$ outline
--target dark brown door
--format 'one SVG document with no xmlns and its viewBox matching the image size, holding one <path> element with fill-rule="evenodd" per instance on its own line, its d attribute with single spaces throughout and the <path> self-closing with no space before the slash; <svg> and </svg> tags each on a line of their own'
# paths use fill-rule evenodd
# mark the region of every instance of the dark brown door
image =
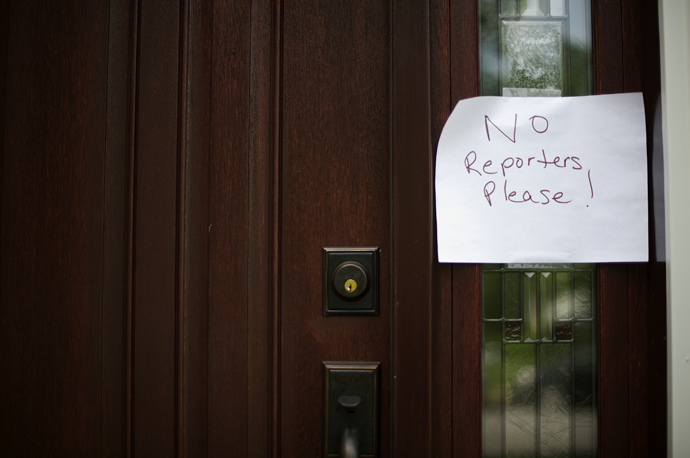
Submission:
<svg viewBox="0 0 690 458">
<path fill-rule="evenodd" d="M 379 455 L 481 457 L 481 266 L 437 264 L 434 237 L 433 171 L 435 144 L 456 100 L 479 95 L 477 1 L 207 1 L 115 0 L 97 5 L 63 0 L 40 3 L 12 1 L 0 6 L 0 142 L 2 149 L 1 302 L 4 321 L 0 337 L 3 370 L 0 435 L 10 456 L 321 456 L 323 444 L 323 360 L 381 362 Z M 650 179 L 652 263 L 599 266 L 599 456 L 663 456 L 665 452 L 665 283 L 656 245 L 660 181 L 653 172 Z M 651 171 L 661 170 L 657 107 L 659 98 L 657 9 L 654 2 L 592 1 L 596 93 L 644 91 Z M 380 314 L 372 317 L 322 316 L 322 248 L 328 246 L 376 246 L 380 248 Z"/>
</svg>

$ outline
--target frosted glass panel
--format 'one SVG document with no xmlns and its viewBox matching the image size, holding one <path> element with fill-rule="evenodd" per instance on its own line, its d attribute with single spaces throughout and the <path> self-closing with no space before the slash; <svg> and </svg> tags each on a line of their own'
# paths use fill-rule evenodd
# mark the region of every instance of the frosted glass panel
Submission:
<svg viewBox="0 0 690 458">
<path fill-rule="evenodd" d="M 593 91 L 590 0 L 478 0 L 480 8 L 480 41 L 479 58 L 481 95 L 530 96 L 550 96 L 591 95 Z"/>
<path fill-rule="evenodd" d="M 537 413 L 536 400 L 537 389 L 536 378 L 536 367 L 535 346 L 527 344 L 505 345 L 505 429 L 506 457 L 533 457 L 535 453 L 535 441 Z"/>
<path fill-rule="evenodd" d="M 571 457 L 573 403 L 572 402 L 572 371 L 571 344 L 566 344 L 540 345 L 540 366 L 539 370 L 541 383 L 540 392 L 540 452 L 542 457 Z"/>
<path fill-rule="evenodd" d="M 559 22 L 502 21 L 502 75 L 501 80 L 504 96 L 560 96 L 563 88 L 563 24 Z"/>
</svg>

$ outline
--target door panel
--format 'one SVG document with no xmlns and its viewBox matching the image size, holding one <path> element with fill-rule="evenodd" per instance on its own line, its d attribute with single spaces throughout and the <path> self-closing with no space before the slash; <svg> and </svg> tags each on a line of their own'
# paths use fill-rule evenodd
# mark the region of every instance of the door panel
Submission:
<svg viewBox="0 0 690 458">
<path fill-rule="evenodd" d="M 105 210 L 102 195 L 105 159 L 105 90 L 108 11 L 106 5 L 79 5 L 75 2 L 46 2 L 39 8 L 26 2 L 0 6 L 0 47 L 2 94 L 0 139 L 2 148 L 1 173 L 0 307 L 3 316 L 0 334 L 2 381 L 0 436 L 6 454 L 16 456 L 39 456 L 54 453 L 96 455 L 100 450 L 102 404 L 102 330 L 103 247 L 102 218 Z"/>
<path fill-rule="evenodd" d="M 279 228 L 278 240 L 280 341 L 279 391 L 281 456 L 318 456 L 322 451 L 323 384 L 322 361 L 381 361 L 381 412 L 389 411 L 389 338 L 390 320 L 388 266 L 390 262 L 388 194 L 389 190 L 389 14 L 387 1 L 341 2 L 285 2 L 282 13 L 280 147 L 278 182 Z M 380 316 L 322 316 L 322 248 L 328 246 L 378 246 L 380 250 Z M 388 437 L 388 420 L 381 423 L 381 437 Z M 382 441 L 381 452 L 387 454 L 388 442 Z"/>
<path fill-rule="evenodd" d="M 321 456 L 323 436 L 322 360 L 381 361 L 380 456 L 481 456 L 481 266 L 436 263 L 432 173 L 434 152 L 443 125 L 457 100 L 478 95 L 477 1 L 258 1 L 200 0 L 196 1 L 112 0 L 107 8 L 48 1 L 41 10 L 15 1 L 1 8 L 2 213 L 1 276 L 4 389 L 2 440 L 15 455 L 64 455 Z M 665 285 L 662 241 L 652 244 L 650 263 L 598 266 L 600 456 L 663 456 L 665 452 Z M 592 0 L 596 93 L 642 91 L 645 97 L 650 165 L 650 222 L 663 221 L 663 179 L 657 110 L 659 90 L 656 2 Z M 380 246 L 380 315 L 374 317 L 322 316 L 322 247 L 327 246 Z M 663 226 L 651 225 L 652 242 L 663 235 Z"/>
</svg>

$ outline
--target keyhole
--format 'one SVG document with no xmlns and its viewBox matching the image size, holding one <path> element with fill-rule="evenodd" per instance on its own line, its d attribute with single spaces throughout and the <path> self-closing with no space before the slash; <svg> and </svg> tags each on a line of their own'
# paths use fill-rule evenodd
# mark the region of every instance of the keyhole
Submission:
<svg viewBox="0 0 690 458">
<path fill-rule="evenodd" d="M 357 285 L 356 281 L 352 279 L 349 279 L 345 281 L 344 285 L 344 289 L 349 292 L 353 292 L 357 289 Z"/>
</svg>

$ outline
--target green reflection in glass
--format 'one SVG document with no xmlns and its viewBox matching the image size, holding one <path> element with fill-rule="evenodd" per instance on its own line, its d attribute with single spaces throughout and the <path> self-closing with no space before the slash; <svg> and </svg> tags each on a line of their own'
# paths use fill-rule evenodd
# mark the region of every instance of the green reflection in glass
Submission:
<svg viewBox="0 0 690 458">
<path fill-rule="evenodd" d="M 501 0 L 501 16 L 515 16 L 517 13 L 517 0 Z"/>
<path fill-rule="evenodd" d="M 483 349 L 483 457 L 596 457 L 596 349 L 594 279 L 595 265 L 575 266 L 564 264 L 523 264 L 519 268 L 515 265 L 483 270 L 484 299 L 491 298 L 494 318 L 484 318 Z M 574 297 L 582 304 L 588 304 L 588 317 L 571 313 Z M 489 285 L 498 289 L 499 294 L 489 294 Z M 503 304 L 503 314 L 494 316 L 501 308 L 494 304 Z"/>
<path fill-rule="evenodd" d="M 501 281 L 501 273 L 485 273 L 484 286 L 484 317 L 487 319 L 494 319 L 501 318 L 502 314 L 502 297 L 501 292 L 502 288 Z"/>
<path fill-rule="evenodd" d="M 512 272 L 504 274 L 505 288 L 505 314 L 506 318 L 521 318 L 520 303 L 520 274 L 516 272 Z"/>
</svg>

